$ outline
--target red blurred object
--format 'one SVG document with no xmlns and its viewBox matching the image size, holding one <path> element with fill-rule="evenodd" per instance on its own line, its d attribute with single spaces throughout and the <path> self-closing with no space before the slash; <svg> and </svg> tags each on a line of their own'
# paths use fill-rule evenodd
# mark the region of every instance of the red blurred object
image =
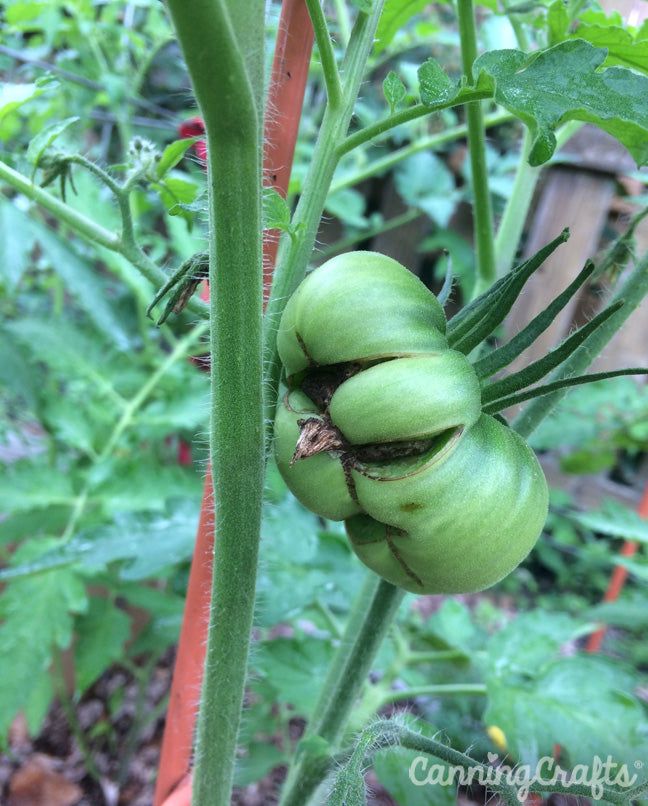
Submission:
<svg viewBox="0 0 648 806">
<path fill-rule="evenodd" d="M 186 139 L 201 136 L 205 134 L 205 129 L 203 121 L 200 117 L 194 117 L 182 123 L 179 127 L 179 134 L 181 139 Z M 205 139 L 201 139 L 194 143 L 191 148 L 194 152 L 203 166 L 206 166 L 206 154 L 207 148 Z"/>
<path fill-rule="evenodd" d="M 183 440 L 180 440 L 178 446 L 178 455 L 177 460 L 179 465 L 183 466 L 187 466 L 192 464 L 191 448 L 189 444 Z"/>
</svg>

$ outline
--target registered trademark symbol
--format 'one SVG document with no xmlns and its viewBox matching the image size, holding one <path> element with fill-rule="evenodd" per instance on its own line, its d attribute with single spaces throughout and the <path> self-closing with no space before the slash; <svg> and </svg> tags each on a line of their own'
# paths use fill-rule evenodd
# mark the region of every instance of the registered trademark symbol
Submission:
<svg viewBox="0 0 648 806">
<path fill-rule="evenodd" d="M 640 769 L 643 767 L 644 763 L 644 762 L 640 760 L 636 760 L 634 763 L 635 770 L 636 769 Z"/>
</svg>

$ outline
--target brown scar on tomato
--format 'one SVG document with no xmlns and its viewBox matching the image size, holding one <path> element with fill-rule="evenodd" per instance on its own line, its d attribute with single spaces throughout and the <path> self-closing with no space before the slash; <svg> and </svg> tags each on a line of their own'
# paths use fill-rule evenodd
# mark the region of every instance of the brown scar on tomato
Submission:
<svg viewBox="0 0 648 806">
<path fill-rule="evenodd" d="M 346 443 L 340 431 L 331 422 L 312 417 L 305 419 L 301 419 L 297 421 L 300 431 L 295 450 L 289 466 L 293 466 L 295 462 L 323 452 L 338 451 L 344 451 Z"/>
</svg>

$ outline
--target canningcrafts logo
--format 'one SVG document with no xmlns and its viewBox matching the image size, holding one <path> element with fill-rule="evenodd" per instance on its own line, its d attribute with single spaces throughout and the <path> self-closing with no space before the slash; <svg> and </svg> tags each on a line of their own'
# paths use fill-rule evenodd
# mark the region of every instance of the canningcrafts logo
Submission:
<svg viewBox="0 0 648 806">
<path fill-rule="evenodd" d="M 587 787 L 593 800 L 600 800 L 603 796 L 603 787 L 631 788 L 639 778 L 636 772 L 631 772 L 627 764 L 618 764 L 609 755 L 605 761 L 595 755 L 590 765 L 579 764 L 569 771 L 563 770 L 552 757 L 542 757 L 534 767 L 530 765 L 519 765 L 514 767 L 501 763 L 497 754 L 488 753 L 488 766 L 463 767 L 430 762 L 430 757 L 418 756 L 412 762 L 409 769 L 409 780 L 416 786 L 434 785 L 451 786 L 461 785 L 466 786 L 475 783 L 488 787 L 507 785 L 516 788 L 518 799 L 522 802 L 527 798 L 531 787 L 548 789 L 557 784 L 567 787 Z M 636 770 L 643 768 L 643 762 L 638 761 L 633 765 Z"/>
</svg>

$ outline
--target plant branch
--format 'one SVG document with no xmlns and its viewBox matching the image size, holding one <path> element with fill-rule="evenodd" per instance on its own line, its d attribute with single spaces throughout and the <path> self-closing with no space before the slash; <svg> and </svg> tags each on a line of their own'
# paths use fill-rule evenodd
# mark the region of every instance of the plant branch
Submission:
<svg viewBox="0 0 648 806">
<path fill-rule="evenodd" d="M 346 137 L 339 147 L 338 152 L 340 157 L 361 145 L 371 141 L 380 135 L 400 125 L 425 116 L 434 112 L 471 102 L 475 102 L 491 98 L 493 94 L 492 90 L 484 90 L 466 88 L 461 91 L 461 98 L 442 102 L 429 106 L 419 103 L 393 114 Z"/>
<path fill-rule="evenodd" d="M 422 151 L 435 150 L 446 144 L 466 136 L 468 129 L 466 123 L 444 129 L 446 130 L 420 138 L 399 149 L 391 150 L 384 157 L 377 159 L 372 159 L 369 165 L 354 172 L 345 175 L 333 181 L 330 189 L 331 193 L 350 187 L 374 176 L 378 175 L 391 169 L 404 160 Z M 486 117 L 484 123 L 487 128 L 512 120 L 514 116 L 509 113 L 500 111 Z"/>
<path fill-rule="evenodd" d="M 96 466 L 106 461 L 116 447 L 122 434 L 133 422 L 138 411 L 164 376 L 175 363 L 188 355 L 191 348 L 202 336 L 207 331 L 208 323 L 204 322 L 195 327 L 181 340 L 177 344 L 161 365 L 149 376 L 146 382 L 128 402 L 120 398 L 122 409 L 121 416 L 115 425 L 102 450 L 95 460 Z M 61 537 L 61 542 L 64 543 L 72 537 L 77 523 L 83 512 L 90 496 L 92 482 L 89 479 L 75 499 L 73 508 Z"/>
<path fill-rule="evenodd" d="M 105 248 L 123 256 L 148 280 L 157 287 L 161 287 L 169 278 L 146 253 L 139 247 L 134 238 L 125 238 L 106 229 L 47 191 L 34 184 L 31 180 L 4 163 L 0 160 L 0 179 L 51 214 L 64 226 L 69 228 L 94 245 Z M 204 317 L 207 310 L 206 304 L 198 299 L 192 299 L 187 306 L 194 314 Z M 120 205 L 123 217 L 123 201 Z"/>
<path fill-rule="evenodd" d="M 473 297 L 476 297 L 493 283 L 496 278 L 493 218 L 486 157 L 484 116 L 480 101 L 473 101 L 466 104 L 469 150 L 473 196 L 473 213 L 476 248 L 476 264 L 477 274 Z M 474 81 L 472 66 L 478 55 L 473 0 L 458 0 L 457 8 L 463 71 L 468 83 L 472 85 Z"/>
<path fill-rule="evenodd" d="M 320 56 L 324 78 L 326 86 L 329 106 L 336 110 L 342 102 L 342 90 L 334 52 L 322 7 L 319 0 L 306 0 L 307 7 L 311 18 L 317 46 Z"/>
<path fill-rule="evenodd" d="M 317 736 L 324 740 L 333 754 L 337 750 L 346 723 L 370 671 L 371 666 L 405 594 L 403 590 L 392 585 L 369 571 L 366 575 L 361 591 L 354 603 L 342 641 L 318 698 L 314 713 L 309 724 L 307 736 Z M 328 760 L 304 750 L 299 761 L 289 772 L 280 806 L 302 806 L 323 780 L 328 770 Z"/>
<path fill-rule="evenodd" d="M 370 13 L 359 11 L 353 28 L 349 46 L 343 61 L 341 73 L 344 77 L 340 107 L 335 108 L 327 104 L 319 134 L 311 159 L 310 168 L 292 220 L 292 229 L 296 237 L 282 236 L 271 291 L 266 310 L 264 340 L 265 378 L 269 391 L 265 412 L 265 420 L 268 425 L 267 441 L 270 437 L 269 428 L 273 421 L 281 368 L 276 347 L 276 329 L 287 300 L 303 278 L 315 244 L 320 221 L 333 176 L 339 160 L 339 147 L 346 136 L 368 57 L 372 49 L 376 27 L 382 10 L 383 0 L 376 0 Z"/>
<path fill-rule="evenodd" d="M 0 161 L 0 178 L 12 187 L 51 213 L 60 221 L 94 244 L 119 252 L 120 248 L 120 240 L 118 236 L 97 224 L 47 191 L 35 185 L 26 177 L 4 163 Z M 159 270 L 161 280 L 163 273 Z"/>
</svg>

